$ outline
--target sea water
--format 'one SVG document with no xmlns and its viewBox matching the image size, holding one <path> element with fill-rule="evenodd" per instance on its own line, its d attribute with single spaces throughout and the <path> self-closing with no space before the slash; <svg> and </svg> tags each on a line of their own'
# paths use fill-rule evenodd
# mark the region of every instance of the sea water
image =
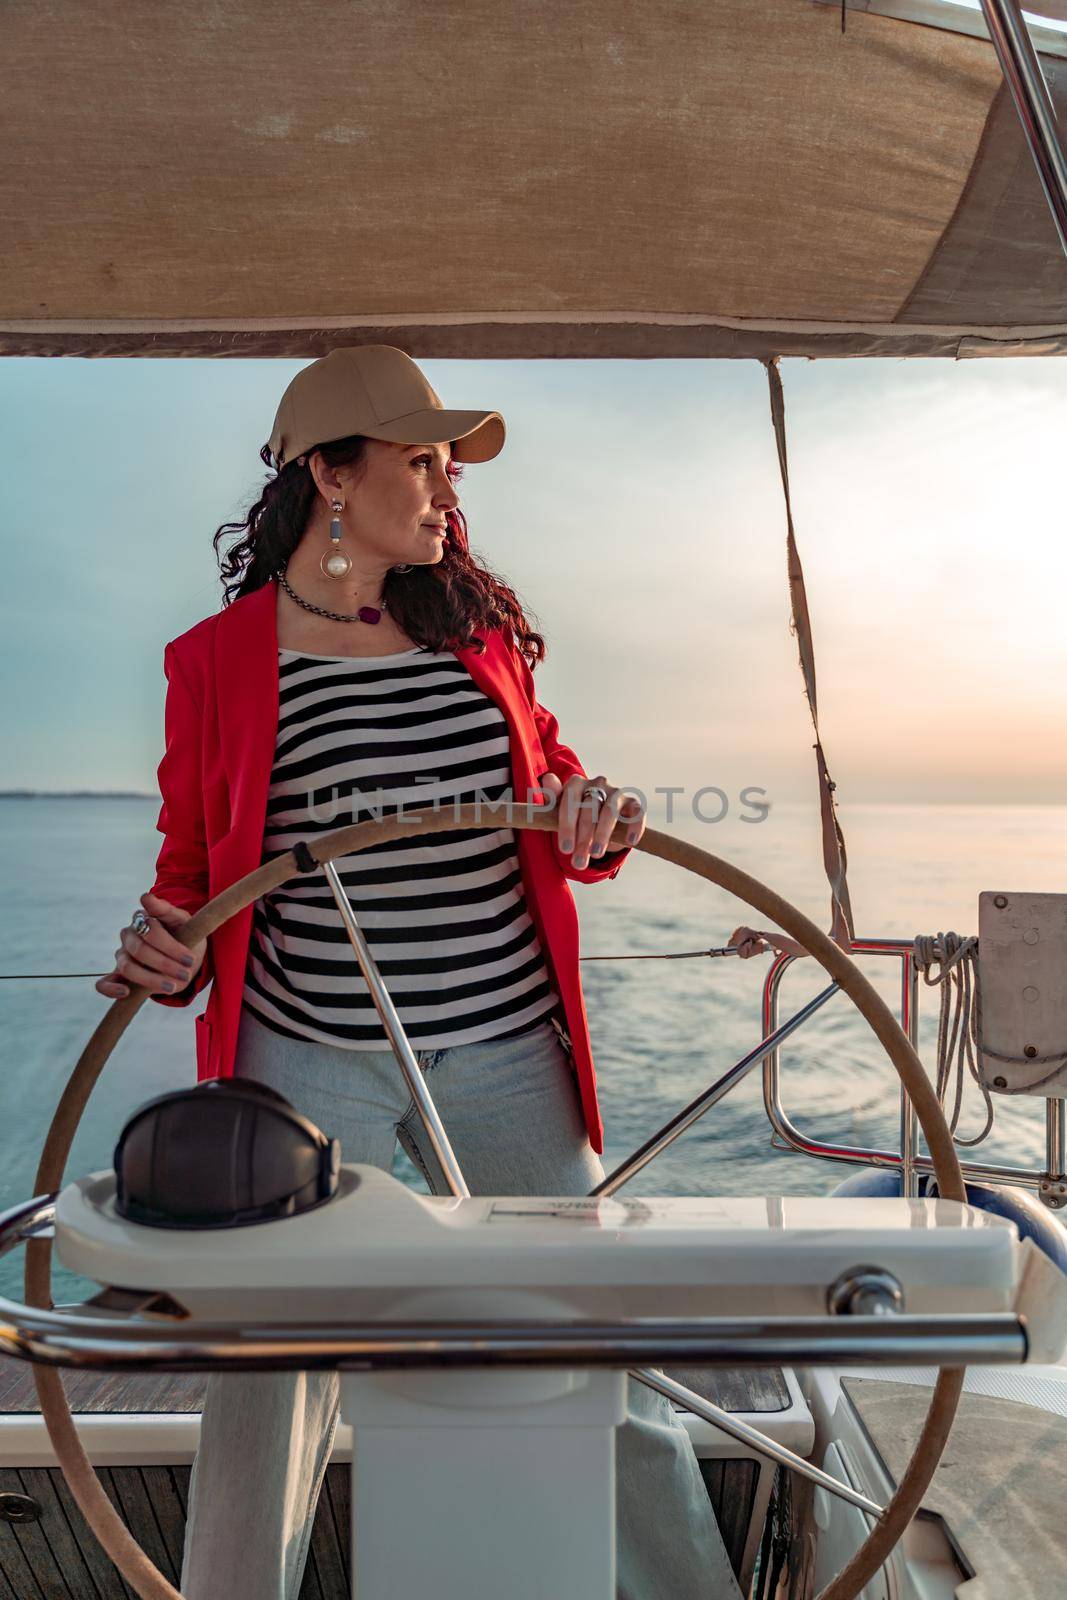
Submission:
<svg viewBox="0 0 1067 1600">
<path fill-rule="evenodd" d="M 93 987 L 95 975 L 112 970 L 120 930 L 154 878 L 159 800 L 110 798 L 0 799 L 0 869 L 3 888 L 0 963 L 0 1208 L 29 1197 L 43 1137 L 65 1080 L 109 1003 Z M 582 975 L 600 1087 L 609 1170 L 758 1042 L 766 959 L 698 958 L 583 962 Z M 976 933 L 980 890 L 1067 891 L 1067 807 L 851 806 L 843 812 L 856 931 L 862 937 L 912 938 L 919 933 Z M 900 1118 L 896 1075 L 868 1026 L 844 996 L 836 995 L 782 1051 L 783 1099 L 793 1122 L 818 1139 L 895 1149 Z M 772 1147 L 758 1068 L 632 1181 L 631 1194 L 826 1194 L 849 1169 Z M 616 880 L 576 888 L 584 955 L 669 955 L 723 945 L 738 922 L 761 927 L 763 919 L 736 899 L 689 873 L 636 851 Z M 116 1137 L 132 1109 L 155 1094 L 196 1081 L 192 1018 L 205 1007 L 203 995 L 185 1009 L 145 1005 L 114 1052 L 92 1096 L 70 1159 L 70 1176 L 110 1166 Z M 745 868 L 828 929 L 829 891 L 822 873 L 818 815 L 812 806 L 779 804 L 758 824 L 734 815 L 718 825 L 659 815 L 649 821 Z M 976 1159 L 1039 1167 L 1044 1157 L 1044 1101 L 1027 1097 L 996 1100 L 996 1127 Z M 780 1004 L 783 1019 L 828 982 L 820 967 L 806 959 L 787 973 Z M 921 1051 L 931 1067 L 939 991 L 921 987 Z M 899 963 L 878 957 L 863 968 L 894 1006 L 899 1001 Z M 0 1293 L 20 1296 L 21 1252 L 0 1261 Z M 969 1082 L 960 1132 L 980 1128 L 984 1113 L 977 1087 Z M 56 1298 L 81 1288 L 60 1271 Z M 401 1157 L 396 1172 L 417 1187 L 422 1182 Z"/>
</svg>

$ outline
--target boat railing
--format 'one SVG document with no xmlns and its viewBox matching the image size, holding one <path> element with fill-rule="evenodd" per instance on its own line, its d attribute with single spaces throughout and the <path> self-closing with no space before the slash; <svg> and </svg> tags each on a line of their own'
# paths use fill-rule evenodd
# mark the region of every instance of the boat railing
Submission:
<svg viewBox="0 0 1067 1600">
<path fill-rule="evenodd" d="M 792 1121 L 783 1104 L 780 1044 L 808 1020 L 812 1006 L 797 1014 L 794 1027 L 779 1022 L 779 996 L 786 971 L 799 957 L 784 952 L 775 956 L 764 983 L 761 1014 L 764 1042 L 768 1047 L 761 1052 L 763 1063 L 763 1098 L 775 1148 L 792 1150 L 818 1159 L 900 1171 L 902 1194 L 917 1197 L 922 1176 L 933 1171 L 932 1161 L 919 1149 L 917 1117 L 903 1084 L 900 1089 L 899 1137 L 897 1150 L 843 1144 L 806 1133 Z M 1065 1138 L 1065 1100 L 1049 1098 L 1046 1103 L 1046 1160 L 1044 1170 L 960 1159 L 965 1180 L 977 1183 L 1010 1184 L 1034 1190 L 1045 1205 L 1056 1210 L 1067 1204 L 1067 1177 L 1064 1172 Z M 919 1048 L 920 973 L 915 960 L 913 941 L 894 939 L 855 939 L 850 947 L 853 958 L 890 957 L 900 962 L 899 1020 L 912 1045 Z"/>
</svg>

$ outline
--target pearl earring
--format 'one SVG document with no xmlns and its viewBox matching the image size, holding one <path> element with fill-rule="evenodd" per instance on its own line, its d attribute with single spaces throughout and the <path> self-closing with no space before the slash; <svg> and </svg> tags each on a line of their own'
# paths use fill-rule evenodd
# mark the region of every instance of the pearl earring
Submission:
<svg viewBox="0 0 1067 1600">
<path fill-rule="evenodd" d="M 413 565 L 409 563 L 402 563 L 397 565 L 392 569 L 394 573 L 404 573 L 410 571 Z"/>
<path fill-rule="evenodd" d="M 320 557 L 320 568 L 325 576 L 336 579 L 344 578 L 352 570 L 352 562 L 347 553 L 340 548 L 342 529 L 340 514 L 344 508 L 344 502 L 335 499 L 331 503 L 331 508 L 334 514 L 330 524 L 330 532 L 331 548 Z"/>
</svg>

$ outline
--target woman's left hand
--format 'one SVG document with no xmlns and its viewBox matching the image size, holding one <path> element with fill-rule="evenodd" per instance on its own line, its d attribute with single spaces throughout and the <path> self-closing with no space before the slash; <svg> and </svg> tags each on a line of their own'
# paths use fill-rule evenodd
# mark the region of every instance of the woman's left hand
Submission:
<svg viewBox="0 0 1067 1600">
<path fill-rule="evenodd" d="M 798 942 L 773 930 L 757 930 L 743 924 L 734 930 L 728 942 L 742 959 L 749 959 L 754 956 L 772 950 L 777 954 L 785 953 L 799 957 L 806 957 L 811 953 Z"/>
<path fill-rule="evenodd" d="M 588 778 L 576 773 L 564 783 L 555 773 L 549 772 L 540 777 L 540 786 L 546 795 L 552 795 L 559 812 L 558 842 L 563 854 L 571 854 L 573 866 L 580 870 L 603 854 L 616 823 L 622 820 L 629 824 L 623 848 L 638 843 L 645 829 L 645 806 L 638 797 L 611 785 L 603 775 Z M 583 792 L 591 788 L 598 788 L 606 795 L 605 799 Z"/>
</svg>

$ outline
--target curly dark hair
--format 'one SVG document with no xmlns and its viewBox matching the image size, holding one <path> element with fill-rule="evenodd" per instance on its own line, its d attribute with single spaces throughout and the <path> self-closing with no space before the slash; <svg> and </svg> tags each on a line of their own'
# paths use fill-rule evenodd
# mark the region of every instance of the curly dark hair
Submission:
<svg viewBox="0 0 1067 1600">
<path fill-rule="evenodd" d="M 532 628 L 513 589 L 470 554 L 466 520 L 458 509 L 447 513 L 447 530 L 441 562 L 415 568 L 405 575 L 388 574 L 382 591 L 390 614 L 408 636 L 418 644 L 436 651 L 483 643 L 475 629 L 509 628 L 519 649 L 533 668 L 546 656 L 544 637 Z M 329 468 L 357 466 L 365 459 L 367 436 L 353 435 L 310 448 L 286 464 L 267 481 L 260 496 L 241 521 L 223 523 L 213 538 L 224 586 L 224 606 L 266 584 L 287 563 L 302 538 L 319 492 L 307 460 L 316 448 Z M 451 460 L 447 472 L 454 483 L 462 475 L 462 464 Z M 219 542 L 230 532 L 239 536 L 220 557 Z M 265 466 L 273 470 L 273 458 L 268 444 L 259 452 Z"/>
</svg>

